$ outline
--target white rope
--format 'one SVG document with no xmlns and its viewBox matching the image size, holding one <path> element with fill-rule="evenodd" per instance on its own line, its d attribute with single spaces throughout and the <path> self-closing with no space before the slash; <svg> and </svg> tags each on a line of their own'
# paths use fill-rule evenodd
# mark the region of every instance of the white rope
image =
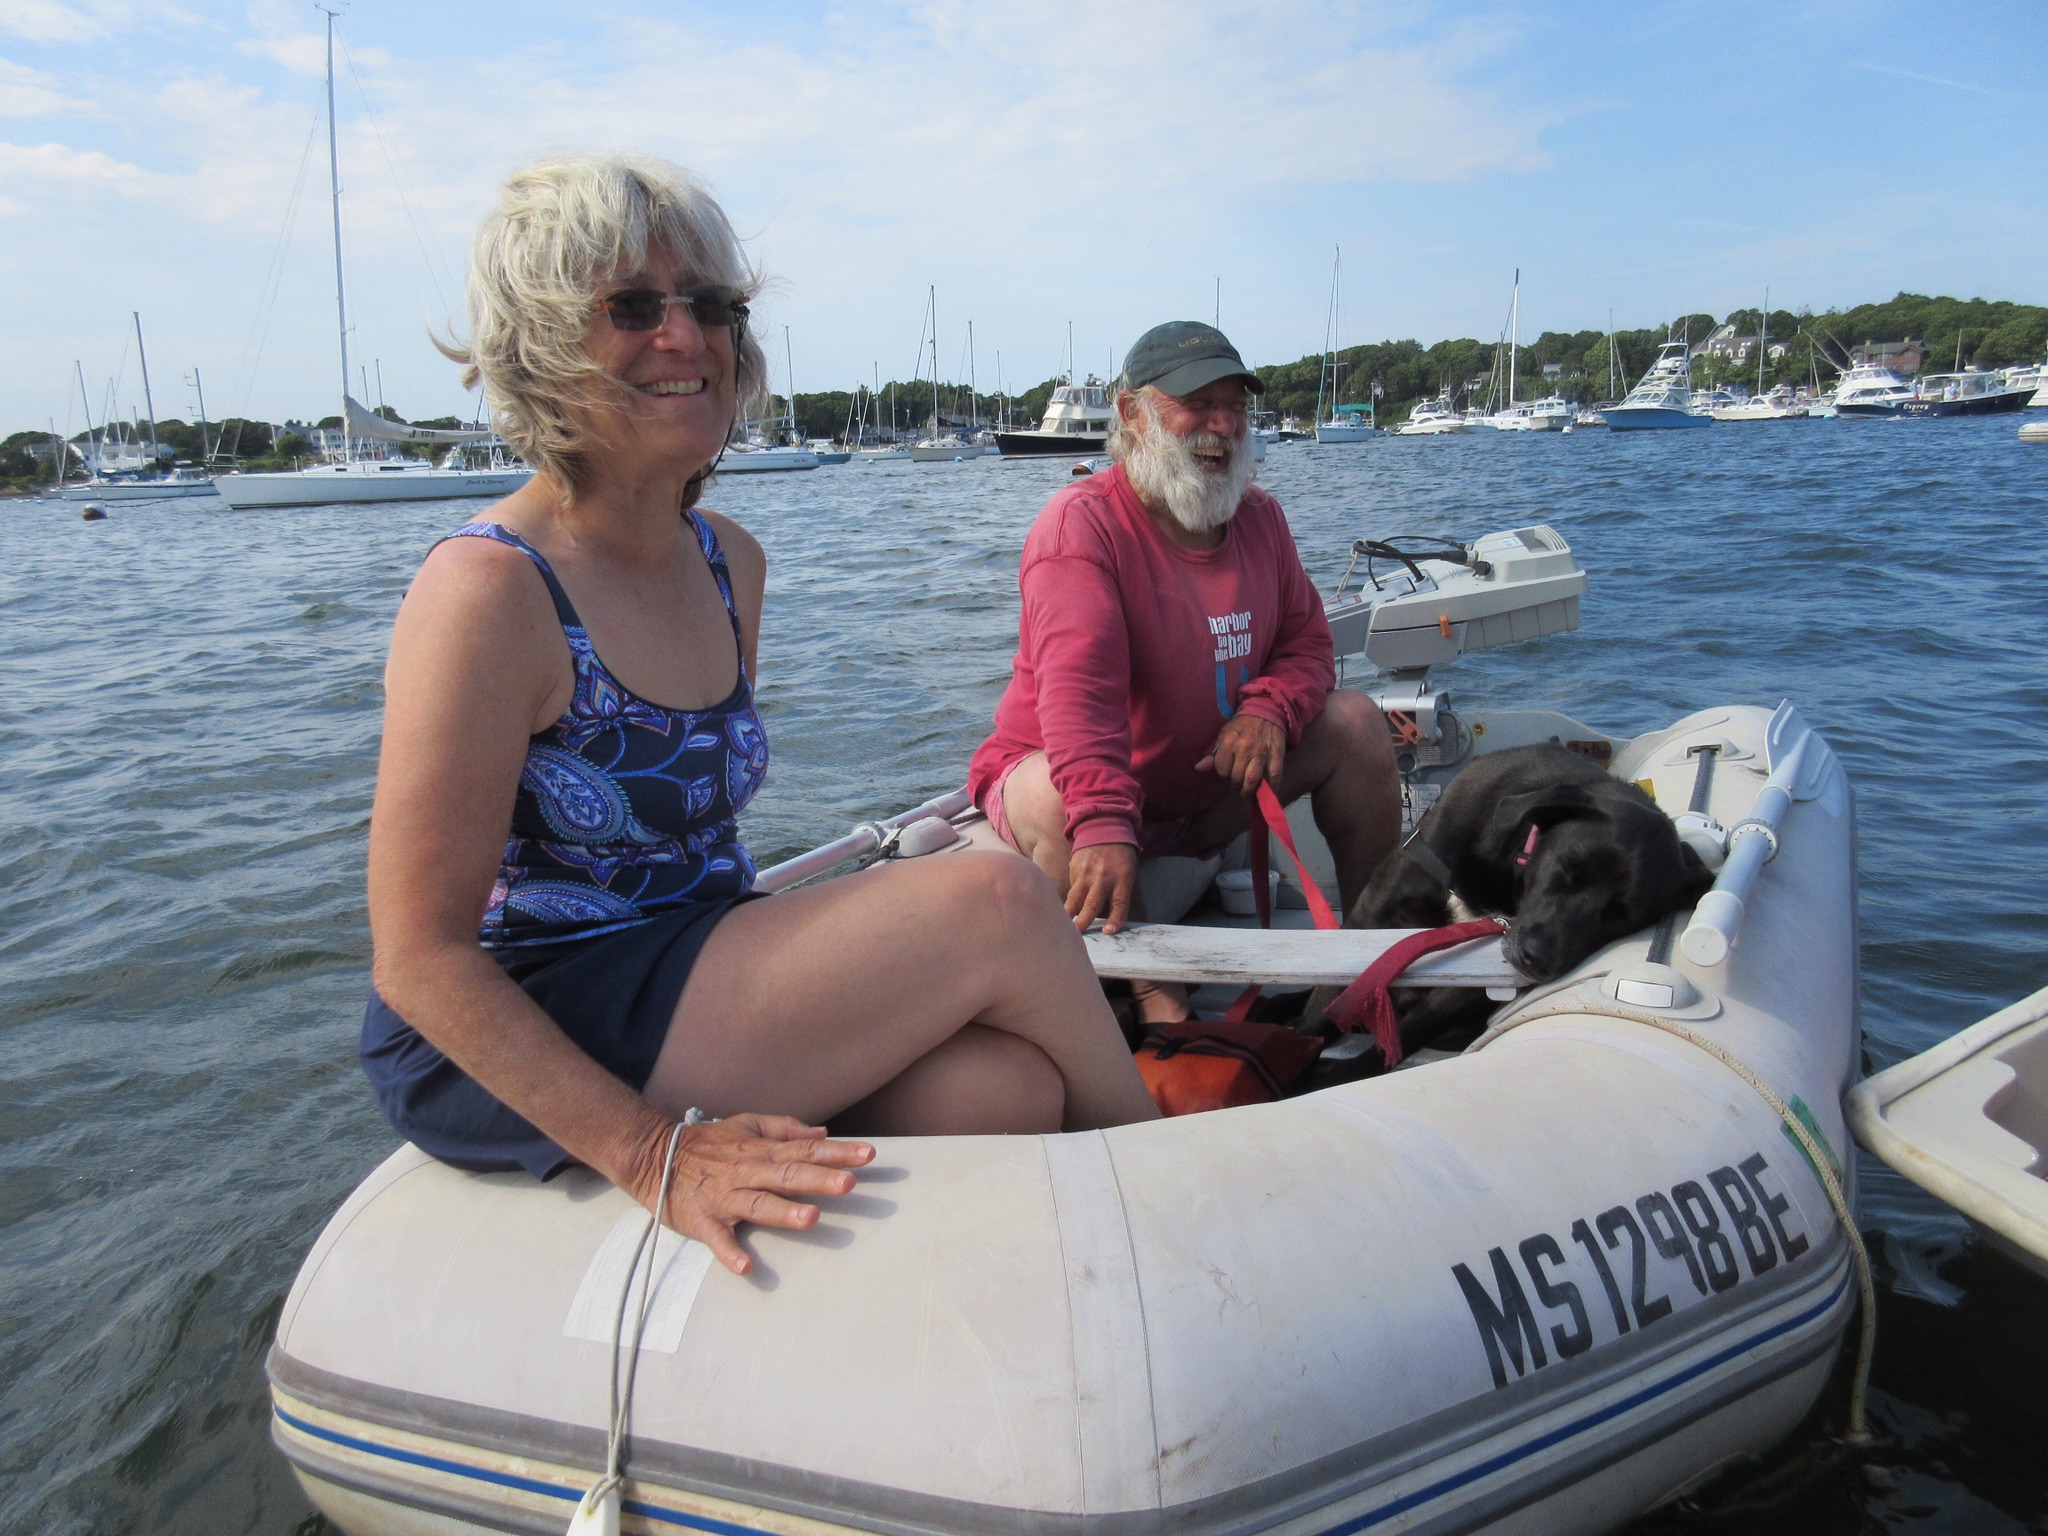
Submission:
<svg viewBox="0 0 2048 1536">
<path fill-rule="evenodd" d="M 1468 1052 L 1480 1050 L 1516 1027 L 1540 1019 L 1592 1015 L 1613 1017 L 1655 1028 L 1684 1040 L 1727 1066 L 1775 1111 L 1808 1158 L 1837 1217 L 1851 1251 L 1859 1287 L 1861 1320 L 1859 1346 L 1850 1400 L 1845 1440 L 1852 1446 L 1867 1446 L 1874 1439 L 1867 1428 L 1865 1405 L 1874 1356 L 1876 1326 L 1874 1285 L 1868 1253 L 1833 1168 L 1831 1156 L 1788 1105 L 1748 1066 L 1721 1045 L 1677 1023 L 1647 1013 L 1601 1003 L 1574 1002 L 1568 1006 L 1515 1017 L 1487 1031 L 1468 1048 Z"/>
<path fill-rule="evenodd" d="M 671 1190 L 676 1157 L 684 1129 L 711 1121 L 693 1106 L 673 1128 L 666 1147 L 658 1199 L 630 1258 L 615 1320 L 611 1367 L 608 1443 L 605 1475 L 585 1493 L 568 1528 L 568 1536 L 619 1536 L 623 1481 L 622 1459 L 642 1338 L 655 1280 L 658 1234 Z M 636 1277 L 642 1281 L 629 1356 L 624 1351 L 625 1320 Z M 620 1375 L 621 1356 L 626 1360 L 623 1387 Z M 646 1260 L 644 1277 L 640 1274 L 643 1253 Z"/>
</svg>

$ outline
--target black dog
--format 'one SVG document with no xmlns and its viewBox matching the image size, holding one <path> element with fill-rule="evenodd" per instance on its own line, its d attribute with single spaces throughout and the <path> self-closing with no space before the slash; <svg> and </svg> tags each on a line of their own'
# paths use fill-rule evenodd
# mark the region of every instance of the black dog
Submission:
<svg viewBox="0 0 2048 1536">
<path fill-rule="evenodd" d="M 1519 971 L 1540 983 L 1564 974 L 1606 944 L 1640 931 L 1671 912 L 1691 908 L 1712 885 L 1713 877 L 1648 795 L 1560 745 L 1534 745 L 1483 755 L 1456 776 L 1422 821 L 1417 837 L 1383 861 L 1345 919 L 1354 928 L 1431 928 L 1471 915 L 1495 915 L 1513 920 L 1503 942 L 1504 955 Z M 1480 990 L 1444 988 L 1396 991 L 1404 1049 L 1462 1042 L 1478 1030 L 1492 1006 Z M 1318 992 L 1305 1015 L 1314 1020 L 1335 996 Z M 1452 898 L 1469 911 L 1456 913 Z"/>
</svg>

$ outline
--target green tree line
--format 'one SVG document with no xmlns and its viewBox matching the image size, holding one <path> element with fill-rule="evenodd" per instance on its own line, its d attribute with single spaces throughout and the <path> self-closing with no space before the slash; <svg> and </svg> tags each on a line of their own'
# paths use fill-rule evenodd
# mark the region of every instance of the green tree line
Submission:
<svg viewBox="0 0 2048 1536">
<path fill-rule="evenodd" d="M 2048 306 L 1900 293 L 1887 301 L 1817 314 L 1775 309 L 1769 314 L 1768 339 L 1786 350 L 1764 368 L 1763 385 L 1829 380 L 1859 344 L 1913 339 L 1927 346 L 1929 370 L 2037 363 L 2048 357 Z M 1699 347 L 1721 323 L 1754 337 L 1761 312 L 1751 307 L 1717 319 L 1707 312 L 1682 315 L 1662 326 L 1620 331 L 1545 332 L 1518 347 L 1514 368 L 1516 398 L 1554 392 L 1581 403 L 1624 393 L 1645 373 L 1666 338 L 1686 338 Z M 1420 400 L 1448 392 L 1460 403 L 1482 403 L 1488 391 L 1506 394 L 1506 341 L 1458 337 L 1426 347 L 1411 338 L 1345 348 L 1336 357 L 1339 387 L 1346 403 L 1377 399 L 1382 423 L 1398 422 Z M 305 461 L 314 453 L 309 427 L 231 418 L 206 428 L 172 418 L 155 424 L 165 462 L 238 462 L 247 469 L 285 468 Z M 893 430 L 908 441 L 926 433 L 934 412 L 930 380 L 884 382 L 877 398 L 869 390 L 796 393 L 796 433 L 803 438 L 843 438 L 856 414 L 887 438 Z M 1055 376 L 1009 398 L 972 394 L 964 383 L 938 385 L 938 415 L 946 428 L 995 423 L 1005 410 L 1013 426 L 1035 429 L 1060 378 Z M 1316 409 L 1323 359 L 1313 355 L 1260 369 L 1262 409 L 1307 420 Z M 0 485 L 30 490 L 53 479 L 51 433 L 25 430 L 0 441 Z M 1695 360 L 1695 379 L 1709 386 L 1730 379 L 1757 384 L 1755 357 L 1741 364 L 1703 355 Z M 790 415 L 787 397 L 770 395 L 754 412 L 771 430 L 786 429 Z M 449 416 L 415 424 L 454 429 L 468 424 Z M 395 450 L 427 457 L 432 449 L 393 444 Z M 79 432 L 69 441 L 85 447 L 89 435 Z M 338 416 L 317 425 L 338 428 Z"/>
</svg>

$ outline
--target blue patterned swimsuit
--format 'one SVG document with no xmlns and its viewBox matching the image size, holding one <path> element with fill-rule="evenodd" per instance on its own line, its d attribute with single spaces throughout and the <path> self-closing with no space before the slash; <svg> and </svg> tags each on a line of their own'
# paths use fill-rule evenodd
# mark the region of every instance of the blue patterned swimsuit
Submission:
<svg viewBox="0 0 2048 1536">
<path fill-rule="evenodd" d="M 652 1071 L 691 968 L 714 927 L 736 903 L 751 899 L 754 866 L 738 835 L 736 818 L 763 783 L 768 759 L 767 737 L 754 703 L 726 559 L 704 518 L 684 512 L 725 603 L 740 659 L 736 686 L 726 699 L 705 711 L 672 710 L 640 698 L 623 687 L 596 655 L 574 606 L 544 558 L 514 532 L 489 522 L 470 523 L 449 536 L 490 538 L 527 554 L 546 583 L 571 652 L 575 692 L 561 719 L 530 739 L 504 853 L 478 937 L 504 970 L 586 1054 L 638 1091 Z M 365 1011 L 360 1058 L 381 1107 L 399 1133 L 442 1160 L 480 1172 L 522 1168 L 544 1179 L 569 1161 L 562 1149 L 472 1080 L 373 992 Z"/>
<path fill-rule="evenodd" d="M 478 521 L 449 536 L 491 538 L 531 557 L 546 583 L 570 649 L 575 675 L 574 695 L 561 718 L 530 740 L 502 865 L 478 934 L 486 949 L 542 944 L 612 932 L 686 903 L 729 898 L 751 889 L 755 868 L 738 835 L 736 817 L 761 787 L 768 762 L 767 739 L 741 658 L 735 688 L 725 700 L 703 711 L 671 710 L 637 697 L 617 681 L 594 651 L 575 608 L 544 558 L 517 534 L 494 523 Z M 737 649 L 742 641 L 726 560 L 710 526 L 692 511 L 686 513 L 729 613 Z"/>
</svg>

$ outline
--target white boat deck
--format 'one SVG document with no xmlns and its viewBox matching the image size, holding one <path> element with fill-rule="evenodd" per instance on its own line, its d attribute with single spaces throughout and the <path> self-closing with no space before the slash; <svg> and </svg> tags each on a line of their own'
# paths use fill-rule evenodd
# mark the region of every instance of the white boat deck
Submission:
<svg viewBox="0 0 2048 1536">
<path fill-rule="evenodd" d="M 1859 1142 L 1893 1169 L 1966 1215 L 2000 1247 L 2038 1273 L 2048 1275 L 2048 1063 L 2048 989 L 2044 989 L 1857 1085 L 1847 1100 L 1847 1119 Z"/>
</svg>

